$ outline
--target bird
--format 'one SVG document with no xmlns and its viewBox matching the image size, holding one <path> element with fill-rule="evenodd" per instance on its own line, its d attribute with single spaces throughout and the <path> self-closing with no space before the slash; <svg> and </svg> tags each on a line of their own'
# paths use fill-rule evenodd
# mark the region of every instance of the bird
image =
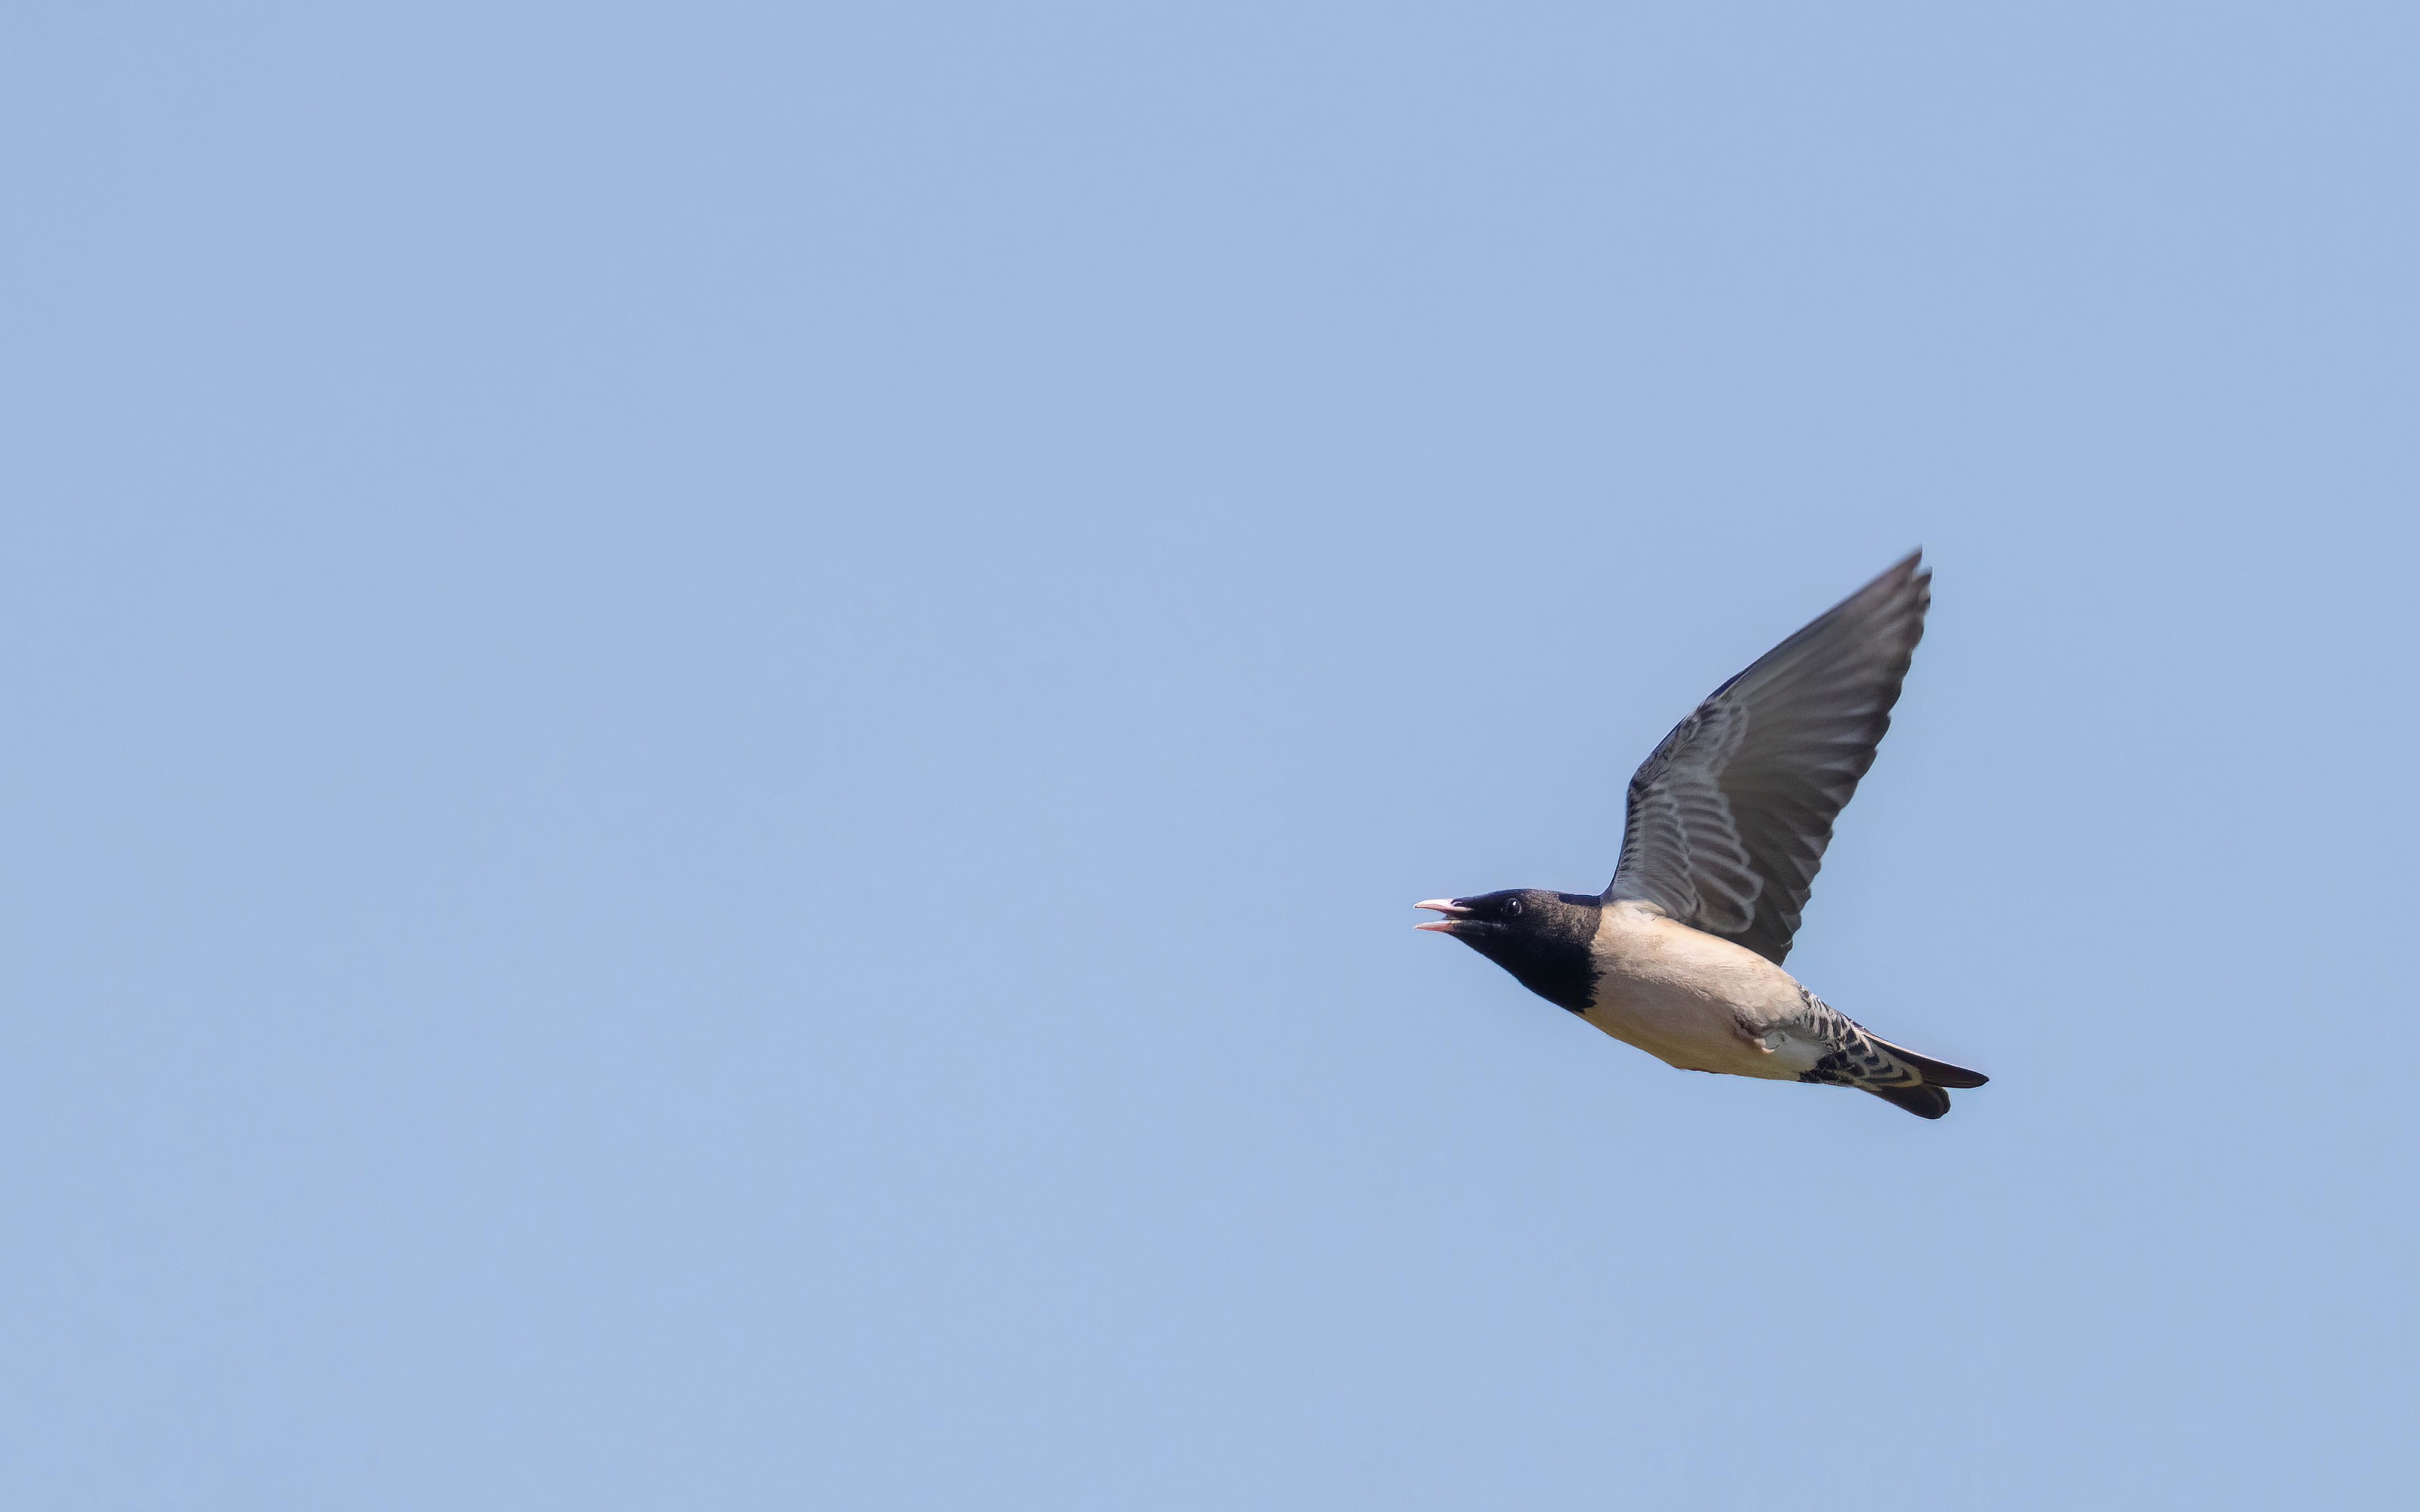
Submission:
<svg viewBox="0 0 2420 1512">
<path fill-rule="evenodd" d="M 1505 969 L 1525 987 L 1610 1036 L 1683 1070 L 1858 1088 L 1922 1119 L 1938 1119 L 1950 1109 L 1949 1090 L 1983 1087 L 1988 1077 L 1881 1039 L 1818 997 L 1783 968 L 1837 818 L 1872 764 L 1923 630 L 1932 580 L 1916 550 L 1718 687 L 1665 737 L 1629 780 L 1623 840 L 1613 881 L 1599 896 L 1525 887 L 1416 903 L 1443 917 L 1415 926 L 1457 939 Z"/>
</svg>

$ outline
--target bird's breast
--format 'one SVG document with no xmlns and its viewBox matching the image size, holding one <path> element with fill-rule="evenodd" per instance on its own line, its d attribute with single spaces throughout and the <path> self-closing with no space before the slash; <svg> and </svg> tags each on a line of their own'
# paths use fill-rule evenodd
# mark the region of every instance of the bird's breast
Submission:
<svg viewBox="0 0 2420 1512">
<path fill-rule="evenodd" d="M 1606 907 L 1590 949 L 1597 980 L 1593 999 L 1582 1016 L 1607 1034 L 1683 1068 L 1791 1080 L 1796 1072 L 1779 1066 L 1756 1038 L 1762 1026 L 1776 1020 L 1799 997 L 1797 984 L 1779 967 L 1744 948 L 1673 921 L 1650 908 L 1623 902 Z"/>
</svg>

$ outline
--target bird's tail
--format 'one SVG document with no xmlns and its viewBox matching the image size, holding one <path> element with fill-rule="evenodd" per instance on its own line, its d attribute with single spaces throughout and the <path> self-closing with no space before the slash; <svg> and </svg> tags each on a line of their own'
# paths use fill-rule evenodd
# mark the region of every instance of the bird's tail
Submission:
<svg viewBox="0 0 2420 1512">
<path fill-rule="evenodd" d="M 1940 1119 L 1949 1110 L 1950 1101 L 1946 1088 L 1977 1088 L 1988 1083 L 1987 1075 L 1911 1052 L 1899 1045 L 1869 1036 L 1875 1045 L 1921 1078 L 1920 1082 L 1885 1086 L 1864 1085 L 1862 1088 L 1922 1119 Z"/>
<path fill-rule="evenodd" d="M 1985 1074 L 1916 1054 L 1894 1043 L 1875 1038 L 1874 1042 L 1889 1053 L 1893 1057 L 1919 1073 L 1927 1085 L 1948 1088 L 1974 1088 L 1986 1085 L 1989 1079 Z"/>
<path fill-rule="evenodd" d="M 1780 1023 L 1784 1033 L 1819 1045 L 1826 1051 L 1811 1067 L 1798 1073 L 1801 1081 L 1855 1087 L 1918 1117 L 1932 1119 L 1946 1116 L 1951 1105 L 1946 1088 L 1966 1088 L 1983 1086 L 1988 1079 L 1980 1073 L 1921 1056 L 1876 1036 L 1800 987 L 1801 1011 Z"/>
</svg>

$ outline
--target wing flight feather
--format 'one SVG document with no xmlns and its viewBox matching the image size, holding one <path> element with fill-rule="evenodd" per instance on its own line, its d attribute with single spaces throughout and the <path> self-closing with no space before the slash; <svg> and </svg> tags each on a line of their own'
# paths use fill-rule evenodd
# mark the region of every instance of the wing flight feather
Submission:
<svg viewBox="0 0 2420 1512">
<path fill-rule="evenodd" d="M 1931 578 L 1915 552 L 1723 685 L 1665 738 L 1631 779 L 1622 855 L 1606 898 L 1646 901 L 1690 926 L 1730 939 L 1779 964 L 1791 946 L 1837 817 L 1871 764 L 1923 628 Z"/>
</svg>

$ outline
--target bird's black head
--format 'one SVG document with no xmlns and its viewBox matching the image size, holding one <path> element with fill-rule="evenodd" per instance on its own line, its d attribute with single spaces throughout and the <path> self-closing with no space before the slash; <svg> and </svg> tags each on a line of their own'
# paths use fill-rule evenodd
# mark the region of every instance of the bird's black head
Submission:
<svg viewBox="0 0 2420 1512">
<path fill-rule="evenodd" d="M 1590 950 L 1603 905 L 1597 897 L 1534 889 L 1514 889 L 1462 898 L 1423 902 L 1415 906 L 1437 911 L 1445 917 L 1415 927 L 1453 936 L 1505 968 L 1531 991 L 1575 1012 L 1591 1004 L 1596 976 Z"/>
</svg>

